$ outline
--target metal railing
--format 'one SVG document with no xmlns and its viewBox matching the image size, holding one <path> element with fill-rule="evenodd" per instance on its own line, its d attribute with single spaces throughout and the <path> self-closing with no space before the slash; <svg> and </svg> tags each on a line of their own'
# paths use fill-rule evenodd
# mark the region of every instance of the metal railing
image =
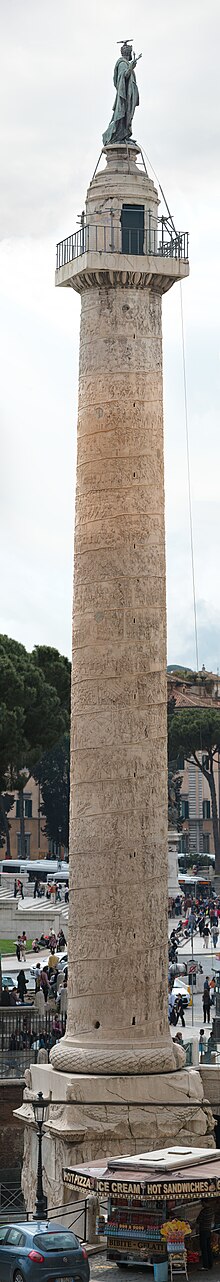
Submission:
<svg viewBox="0 0 220 1282">
<path fill-rule="evenodd" d="M 13 1009 L 0 1007 L 0 1078 L 11 1077 L 23 1077 L 25 1069 L 38 1060 L 39 1050 L 44 1049 L 49 1060 L 49 1051 L 59 1038 L 55 1026 L 55 1014 L 45 1006 L 45 1012 L 41 1015 L 31 1007 L 26 1006 Z M 59 1016 L 60 1030 L 60 1037 L 65 1032 L 65 1023 Z"/>
<path fill-rule="evenodd" d="M 146 228 L 122 228 L 121 223 L 110 217 L 108 223 L 85 224 L 72 234 L 57 244 L 56 253 L 56 269 L 58 270 L 86 253 L 91 252 L 102 254 L 121 253 L 125 256 L 155 255 L 165 258 L 188 261 L 188 232 L 179 232 L 175 234 L 173 228 L 163 216 L 159 219 L 154 219 L 149 210 L 148 224 Z"/>
</svg>

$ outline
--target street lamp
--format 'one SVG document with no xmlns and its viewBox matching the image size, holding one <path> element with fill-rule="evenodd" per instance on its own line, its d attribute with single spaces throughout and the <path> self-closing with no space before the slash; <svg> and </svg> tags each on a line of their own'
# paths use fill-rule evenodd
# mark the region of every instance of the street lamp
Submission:
<svg viewBox="0 0 220 1282">
<path fill-rule="evenodd" d="M 40 1091 L 35 1099 L 32 1101 L 35 1121 L 37 1126 L 38 1146 L 37 1188 L 34 1219 L 47 1219 L 47 1198 L 43 1192 L 42 1171 L 42 1136 L 44 1119 L 48 1105 L 50 1101 L 44 1097 L 42 1091 Z"/>
<path fill-rule="evenodd" d="M 58 827 L 59 843 L 59 849 L 58 862 L 61 863 L 61 836 L 62 830 L 61 826 Z"/>
</svg>

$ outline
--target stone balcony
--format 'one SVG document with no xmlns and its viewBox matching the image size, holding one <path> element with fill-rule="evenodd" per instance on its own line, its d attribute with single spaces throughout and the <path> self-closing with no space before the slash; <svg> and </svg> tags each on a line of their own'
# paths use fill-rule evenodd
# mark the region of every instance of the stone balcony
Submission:
<svg viewBox="0 0 220 1282">
<path fill-rule="evenodd" d="M 105 279 L 109 285 L 117 283 L 128 284 L 149 285 L 163 293 L 177 280 L 189 275 L 188 246 L 188 232 L 175 232 L 165 218 L 153 219 L 149 212 L 149 218 L 146 228 L 132 227 L 123 229 L 121 221 L 110 214 L 108 223 L 98 222 L 85 223 L 77 231 L 58 243 L 56 253 L 56 265 L 55 284 L 61 286 L 70 286 L 78 292 L 92 284 L 100 284 Z"/>
</svg>

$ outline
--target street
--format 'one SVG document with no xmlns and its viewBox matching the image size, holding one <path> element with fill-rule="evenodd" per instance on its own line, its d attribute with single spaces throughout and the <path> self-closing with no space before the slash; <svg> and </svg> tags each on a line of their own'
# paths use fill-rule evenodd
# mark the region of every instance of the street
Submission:
<svg viewBox="0 0 220 1282">
<path fill-rule="evenodd" d="M 219 942 L 215 950 L 211 944 L 208 949 L 203 948 L 203 942 L 200 937 L 199 932 L 193 935 L 193 953 L 192 955 L 191 939 L 189 939 L 178 947 L 178 963 L 191 961 L 193 955 L 193 961 L 198 962 L 202 967 L 201 984 L 202 990 L 206 976 L 211 979 L 216 972 L 216 964 L 219 954 Z M 211 1032 L 212 1022 L 215 1012 L 215 1008 L 212 1004 L 210 1011 L 210 1024 L 204 1024 L 203 1006 L 202 999 L 202 991 L 198 992 L 193 987 L 193 1005 L 189 1006 L 184 1013 L 185 1023 L 185 1028 L 182 1029 L 183 1035 L 183 1040 L 187 1040 L 187 1033 L 190 1037 L 190 1040 L 198 1040 L 200 1028 L 204 1027 L 206 1036 Z M 169 936 L 176 925 L 176 919 L 169 919 Z M 179 1019 L 177 1029 L 171 1025 L 171 1031 L 173 1037 L 176 1031 L 181 1030 L 182 1027 Z M 186 977 L 182 976 L 183 982 L 188 982 Z"/>
<path fill-rule="evenodd" d="M 120 1270 L 115 1263 L 111 1263 L 106 1260 L 106 1255 L 104 1252 L 103 1255 L 90 1257 L 90 1269 L 92 1282 L 119 1282 L 120 1274 Z M 153 1279 L 153 1267 L 146 1265 L 137 1267 L 127 1266 L 123 1267 L 123 1276 L 129 1272 L 129 1282 L 141 1282 L 141 1276 L 143 1276 L 143 1270 L 148 1272 L 149 1279 Z M 219 1282 L 220 1276 L 220 1260 L 213 1264 L 212 1272 L 207 1271 L 208 1275 L 216 1282 Z M 202 1268 L 194 1268 L 190 1270 L 190 1276 L 194 1282 L 200 1282 Z"/>
</svg>

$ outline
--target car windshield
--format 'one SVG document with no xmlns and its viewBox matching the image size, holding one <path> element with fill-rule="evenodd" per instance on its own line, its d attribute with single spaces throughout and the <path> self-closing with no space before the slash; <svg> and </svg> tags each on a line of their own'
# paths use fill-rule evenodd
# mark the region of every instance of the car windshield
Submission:
<svg viewBox="0 0 220 1282">
<path fill-rule="evenodd" d="M 58 1231 L 60 1232 L 52 1231 L 46 1231 L 46 1233 L 34 1237 L 34 1245 L 38 1247 L 42 1250 L 53 1251 L 66 1251 L 75 1249 L 79 1246 L 77 1239 L 73 1233 L 66 1231 Z"/>
</svg>

